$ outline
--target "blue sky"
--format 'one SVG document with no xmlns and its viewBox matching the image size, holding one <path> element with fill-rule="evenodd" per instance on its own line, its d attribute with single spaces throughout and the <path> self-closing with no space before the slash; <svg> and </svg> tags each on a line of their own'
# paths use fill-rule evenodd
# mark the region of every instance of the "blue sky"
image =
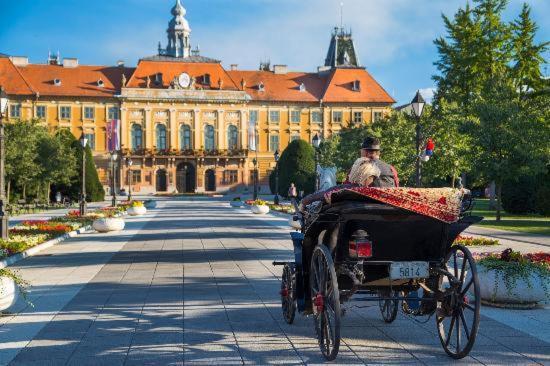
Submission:
<svg viewBox="0 0 550 366">
<path fill-rule="evenodd" d="M 407 102 L 412 98 L 416 89 L 429 89 L 433 87 L 431 77 L 435 72 L 436 51 L 432 40 L 443 33 L 441 13 L 451 16 L 466 0 L 207 0 L 182 0 L 192 30 L 191 39 L 194 46 L 200 44 L 201 54 L 221 60 L 226 67 L 233 63 L 244 69 L 257 69 L 260 59 L 270 59 L 272 64 L 287 64 L 292 71 L 314 71 L 324 61 L 332 28 L 340 23 L 340 3 L 344 2 L 343 11 L 344 25 L 352 30 L 361 62 L 400 104 Z M 156 53 L 158 41 L 165 45 L 167 24 L 171 17 L 170 10 L 176 0 L 105 0 L 87 1 L 65 0 L 48 1 L 34 0 L 0 0 L 0 52 L 12 55 L 27 55 L 33 63 L 44 63 L 49 50 L 60 51 L 62 57 L 78 57 L 82 64 L 114 65 L 121 58 L 128 65 L 135 65 L 139 58 Z M 532 8 L 532 14 L 539 27 L 538 40 L 550 40 L 550 24 L 543 14 L 550 14 L 550 1 L 544 0 L 527 1 Z M 504 17 L 509 21 L 520 12 L 522 1 L 511 0 Z"/>
</svg>

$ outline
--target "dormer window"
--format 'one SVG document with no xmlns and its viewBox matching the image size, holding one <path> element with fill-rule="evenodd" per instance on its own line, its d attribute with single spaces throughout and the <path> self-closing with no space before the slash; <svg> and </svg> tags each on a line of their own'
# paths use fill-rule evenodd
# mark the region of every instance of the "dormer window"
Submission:
<svg viewBox="0 0 550 366">
<path fill-rule="evenodd" d="M 264 82 L 260 82 L 258 85 L 258 91 L 262 92 L 265 91 L 265 87 L 263 83 Z"/>
<path fill-rule="evenodd" d="M 352 90 L 355 91 L 360 91 L 360 80 L 354 80 L 352 83 Z"/>
<path fill-rule="evenodd" d="M 54 78 L 54 85 L 57 86 L 61 86 L 61 79 L 56 78 L 55 80 Z"/>
<path fill-rule="evenodd" d="M 306 91 L 306 87 L 304 83 L 301 83 L 299 87 L 300 92 L 304 92 Z"/>
<path fill-rule="evenodd" d="M 155 75 L 155 79 L 154 81 L 156 85 L 162 85 L 163 83 L 163 77 L 162 73 L 158 73 L 156 74 Z"/>
<path fill-rule="evenodd" d="M 104 87 L 104 83 L 102 79 L 100 78 L 97 82 L 97 86 L 101 88 Z"/>
<path fill-rule="evenodd" d="M 210 74 L 204 74 L 203 77 L 203 84 L 206 85 L 210 85 L 211 81 L 210 76 Z"/>
</svg>

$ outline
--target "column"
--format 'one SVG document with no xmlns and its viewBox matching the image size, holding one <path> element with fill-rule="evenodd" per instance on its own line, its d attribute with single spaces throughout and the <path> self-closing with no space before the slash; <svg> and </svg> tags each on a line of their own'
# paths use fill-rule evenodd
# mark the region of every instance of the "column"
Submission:
<svg viewBox="0 0 550 366">
<path fill-rule="evenodd" d="M 248 127 L 247 118 L 247 113 L 245 110 L 241 110 L 240 113 L 240 145 L 239 145 L 241 149 L 248 149 L 248 133 L 247 135 Z"/>
<path fill-rule="evenodd" d="M 145 108 L 144 112 L 145 116 L 145 125 L 143 130 L 143 134 L 145 141 L 143 146 L 147 149 L 152 149 L 153 147 L 153 133 L 154 133 L 152 125 L 152 109 L 150 108 Z"/>
<path fill-rule="evenodd" d="M 204 145 L 202 141 L 201 135 L 201 131 L 200 110 L 198 109 L 194 109 L 193 114 L 193 130 L 194 134 L 193 143 L 193 148 L 196 150 L 200 149 Z"/>
<path fill-rule="evenodd" d="M 127 116 L 128 110 L 125 108 L 120 108 L 120 137 L 121 141 L 120 142 L 121 148 L 131 148 L 130 143 L 129 145 L 130 137 L 130 127 L 128 124 L 128 120 Z"/>
<path fill-rule="evenodd" d="M 224 115 L 224 110 L 218 110 L 217 113 L 217 148 L 218 150 L 222 150 L 226 148 L 226 139 Z"/>
<path fill-rule="evenodd" d="M 169 119 L 168 130 L 169 140 L 167 146 L 170 149 L 176 149 L 178 148 L 177 143 L 177 134 L 176 109 L 170 109 Z"/>
</svg>

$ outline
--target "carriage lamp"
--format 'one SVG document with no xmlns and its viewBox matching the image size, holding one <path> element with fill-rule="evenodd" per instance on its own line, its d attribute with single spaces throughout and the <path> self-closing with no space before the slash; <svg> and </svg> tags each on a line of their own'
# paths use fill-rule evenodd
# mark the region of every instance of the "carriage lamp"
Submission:
<svg viewBox="0 0 550 366">
<path fill-rule="evenodd" d="M 7 116 L 9 100 L 7 93 L 4 90 L 0 85 L 0 238 L 5 240 L 8 239 L 8 215 L 4 211 L 5 187 L 4 175 L 5 175 L 4 153 L 5 149 L 4 144 L 4 117 Z"/>
<path fill-rule="evenodd" d="M 278 196 L 279 190 L 279 172 L 278 161 L 280 156 L 279 154 L 279 150 L 277 149 L 274 154 L 274 159 L 276 163 L 276 165 L 275 170 L 276 168 L 275 175 L 275 189 L 274 204 L 277 205 L 279 204 L 279 194 Z"/>
<path fill-rule="evenodd" d="M 79 207 L 79 212 L 81 216 L 85 215 L 87 210 L 86 203 L 86 188 L 85 184 L 86 168 L 86 148 L 88 141 L 83 131 L 79 141 L 82 147 L 82 168 L 81 193 Z"/>
<path fill-rule="evenodd" d="M 421 131 L 421 125 L 420 121 L 425 105 L 425 101 L 420 93 L 419 89 L 411 102 L 412 109 L 417 121 L 416 126 L 416 156 L 415 173 L 416 187 L 421 187 L 421 166 L 422 162 L 421 151 L 421 138 L 422 140 Z"/>
</svg>

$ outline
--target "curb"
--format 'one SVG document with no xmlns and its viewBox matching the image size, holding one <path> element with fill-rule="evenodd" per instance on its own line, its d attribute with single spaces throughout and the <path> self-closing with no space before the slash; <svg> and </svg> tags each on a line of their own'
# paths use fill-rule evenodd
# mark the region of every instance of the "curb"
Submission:
<svg viewBox="0 0 550 366">
<path fill-rule="evenodd" d="M 76 236 L 84 232 L 92 229 L 92 225 L 89 225 L 67 233 L 63 235 L 53 239 L 47 241 L 32 247 L 24 251 L 0 260 L 0 269 L 6 267 L 19 261 L 23 259 L 34 255 L 45 249 L 46 249 L 65 240 Z"/>
</svg>

